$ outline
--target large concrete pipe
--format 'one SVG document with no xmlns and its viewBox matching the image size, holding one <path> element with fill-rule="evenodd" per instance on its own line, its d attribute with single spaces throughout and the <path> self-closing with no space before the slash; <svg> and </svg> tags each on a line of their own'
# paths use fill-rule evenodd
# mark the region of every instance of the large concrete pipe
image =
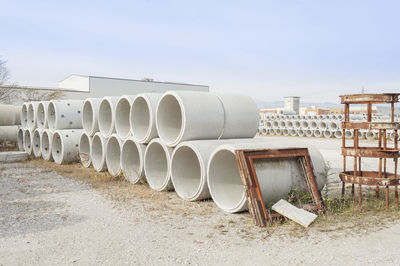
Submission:
<svg viewBox="0 0 400 266">
<path fill-rule="evenodd" d="M 92 138 L 87 134 L 84 132 L 83 132 L 80 137 L 79 144 L 79 154 L 80 160 L 83 166 L 87 168 L 91 165 L 91 158 L 90 154 Z"/>
<path fill-rule="evenodd" d="M 167 191 L 173 189 L 170 173 L 170 162 L 173 149 L 169 147 L 160 139 L 156 138 L 151 141 L 146 148 L 144 156 L 144 168 L 146 179 L 150 187 L 155 190 L 160 191 Z"/>
<path fill-rule="evenodd" d="M 143 94 L 138 94 L 133 101 L 131 110 L 130 115 L 130 125 L 131 131 L 136 142 L 141 143 L 146 143 L 150 142 L 153 138 L 157 138 L 158 134 L 156 126 L 156 115 L 157 105 L 163 94 L 155 93 L 145 93 Z"/>
<path fill-rule="evenodd" d="M 17 138 L 17 142 L 19 151 L 24 151 L 24 142 L 23 138 L 24 134 L 24 129 L 21 127 L 18 128 Z"/>
<path fill-rule="evenodd" d="M 42 158 L 47 161 L 52 161 L 53 159 L 52 155 L 51 148 L 53 133 L 48 129 L 44 129 L 42 133 L 41 144 L 41 150 Z"/>
<path fill-rule="evenodd" d="M 312 137 L 313 135 L 313 130 L 307 129 L 305 131 L 305 136 L 308 137 Z"/>
<path fill-rule="evenodd" d="M 322 131 L 324 131 L 328 129 L 328 122 L 326 120 L 322 120 L 318 122 L 318 129 Z"/>
<path fill-rule="evenodd" d="M 298 130 L 294 129 L 290 129 L 289 132 L 290 136 L 294 137 L 298 135 Z"/>
<path fill-rule="evenodd" d="M 98 120 L 99 110 L 102 99 L 100 98 L 87 98 L 84 102 L 82 110 L 82 126 L 84 130 L 84 131 L 87 135 L 92 136 L 98 132 L 99 131 Z"/>
<path fill-rule="evenodd" d="M 28 109 L 29 103 L 25 103 L 22 105 L 21 112 L 21 125 L 24 129 L 28 127 L 27 123 L 28 115 Z"/>
<path fill-rule="evenodd" d="M 334 136 L 334 132 L 336 131 L 326 130 L 324 131 L 323 132 L 323 136 L 326 138 L 332 138 Z"/>
<path fill-rule="evenodd" d="M 24 149 L 30 156 L 32 153 L 33 148 L 32 145 L 32 140 L 33 134 L 31 130 L 29 129 L 25 129 L 24 134 L 23 140 L 24 142 Z"/>
<path fill-rule="evenodd" d="M 100 132 L 97 132 L 93 137 L 91 145 L 90 153 L 92 164 L 95 170 L 99 172 L 101 172 L 107 170 L 106 159 L 107 139 L 106 139 L 102 136 Z"/>
<path fill-rule="evenodd" d="M 104 136 L 102 137 L 109 138 L 115 131 L 115 107 L 119 99 L 119 97 L 104 97 L 101 102 L 99 110 L 99 117 L 98 122 L 100 133 Z"/>
<path fill-rule="evenodd" d="M 16 125 L 12 126 L 0 126 L 0 142 L 4 141 L 8 141 L 17 143 L 18 141 L 18 126 L 14 126 Z"/>
<path fill-rule="evenodd" d="M 51 101 L 43 101 L 39 102 L 37 110 L 37 127 L 41 129 L 45 129 L 48 128 L 48 122 L 47 118 L 48 106 L 50 102 Z"/>
<path fill-rule="evenodd" d="M 39 103 L 38 101 L 31 101 L 28 107 L 27 120 L 27 125 L 29 129 L 31 129 L 32 133 L 37 127 L 37 115 Z"/>
<path fill-rule="evenodd" d="M 268 128 L 272 128 L 272 124 L 271 121 L 267 121 L 265 124 L 266 127 Z"/>
<path fill-rule="evenodd" d="M 309 125 L 311 130 L 316 130 L 318 127 L 318 121 L 314 120 L 310 121 L 309 120 Z"/>
<path fill-rule="evenodd" d="M 294 128 L 296 129 L 300 129 L 301 127 L 301 121 L 299 120 L 295 120 L 293 123 Z"/>
<path fill-rule="evenodd" d="M 0 126 L 7 126 L 20 125 L 21 123 L 21 106 L 8 105 L 4 104 L 0 104 Z"/>
<path fill-rule="evenodd" d="M 175 91 L 169 91 L 162 96 L 157 107 L 156 116 L 156 125 L 159 136 L 166 145 L 173 147 L 185 140 L 208 139 L 216 139 L 221 136 L 224 125 L 224 110 L 221 101 L 216 95 L 205 92 Z"/>
<path fill-rule="evenodd" d="M 335 120 L 333 121 L 329 121 L 328 126 L 328 127 L 331 131 L 335 131 L 340 129 L 340 122 L 339 120 Z"/>
<path fill-rule="evenodd" d="M 119 99 L 116 104 L 115 111 L 115 130 L 117 135 L 123 140 L 127 138 L 132 135 L 130 124 L 130 115 L 132 103 L 135 97 L 135 95 L 124 95 L 119 98 Z"/>
<path fill-rule="evenodd" d="M 276 135 L 276 134 L 275 130 L 277 130 L 273 128 L 269 130 L 269 134 L 272 135 Z"/>
<path fill-rule="evenodd" d="M 277 136 L 282 135 L 282 130 L 278 128 L 274 130 L 276 136 L 277 135 L 279 135 Z"/>
<path fill-rule="evenodd" d="M 318 129 L 317 129 L 313 131 L 313 135 L 316 137 L 321 137 L 322 135 L 322 131 Z"/>
<path fill-rule="evenodd" d="M 283 137 L 284 136 L 289 136 L 290 132 L 289 133 L 289 129 L 286 129 L 286 128 L 282 130 Z"/>
<path fill-rule="evenodd" d="M 272 128 L 277 129 L 275 128 L 279 128 L 279 124 L 278 120 L 274 120 L 272 123 Z"/>
<path fill-rule="evenodd" d="M 266 135 L 268 134 L 268 129 L 266 127 L 262 127 L 261 130 L 261 134 Z"/>
<path fill-rule="evenodd" d="M 41 141 L 43 130 L 41 129 L 37 129 L 33 132 L 32 143 L 32 148 L 34 156 L 37 158 L 41 157 Z"/>
<path fill-rule="evenodd" d="M 336 130 L 334 133 L 335 138 L 340 138 L 338 139 L 342 138 L 343 132 L 342 134 L 342 130 Z"/>
<path fill-rule="evenodd" d="M 282 129 L 286 128 L 286 121 L 284 120 L 280 120 L 278 121 L 279 123 L 279 127 Z"/>
<path fill-rule="evenodd" d="M 301 120 L 301 127 L 304 129 L 308 129 L 310 125 L 308 120 Z"/>
<path fill-rule="evenodd" d="M 302 129 L 298 129 L 297 133 L 299 137 L 304 137 L 305 135 L 305 131 Z"/>
<path fill-rule="evenodd" d="M 81 116 L 83 104 L 83 100 L 51 100 L 48 106 L 48 111 L 47 115 L 48 121 L 48 127 L 51 131 L 67 129 L 82 129 L 82 121 Z"/>
<path fill-rule="evenodd" d="M 69 130 L 56 130 L 53 135 L 52 142 L 52 155 L 54 162 L 58 164 L 62 164 L 74 162 L 79 162 L 79 145 L 80 137 L 83 131 L 84 130 L 78 129 L 71 129 Z M 52 104 L 50 103 L 49 107 Z"/>
<path fill-rule="evenodd" d="M 116 134 L 112 134 L 107 141 L 106 146 L 106 162 L 108 170 L 108 171 L 112 176 L 116 176 L 120 175 L 121 171 L 121 153 L 122 141 L 118 135 Z"/>
<path fill-rule="evenodd" d="M 278 144 L 265 140 L 264 143 L 247 143 L 222 145 L 215 149 L 210 158 L 207 169 L 208 173 L 207 180 L 210 193 L 215 203 L 224 211 L 233 213 L 247 210 L 248 206 L 246 201 L 245 189 L 242 183 L 235 155 L 235 151 L 239 149 L 273 149 L 291 147 L 303 147 L 308 148 L 313 165 L 318 187 L 321 190 L 326 183 L 327 179 L 325 174 L 326 166 L 323 158 L 320 152 L 312 146 L 305 144 L 299 144 L 298 139 L 294 142 L 285 142 L 285 144 Z M 303 176 L 303 172 L 296 158 L 275 159 L 255 161 L 255 166 L 258 176 L 263 177 L 258 179 L 263 198 L 266 203 L 272 203 L 287 196 L 292 189 L 302 190 L 306 189 Z"/>
<path fill-rule="evenodd" d="M 369 131 L 367 132 L 366 133 L 366 139 L 370 141 L 372 141 L 376 139 L 378 137 L 378 133 L 375 131 Z"/>
<path fill-rule="evenodd" d="M 121 166 L 122 172 L 125 178 L 130 182 L 134 184 L 138 183 L 144 176 L 144 156 L 146 145 L 136 142 L 134 138 L 130 137 L 124 141 L 122 145 L 121 156 Z"/>
<path fill-rule="evenodd" d="M 294 128 L 294 124 L 293 121 L 288 120 L 287 122 L 286 120 L 286 127 L 289 129 L 293 129 Z"/>
</svg>

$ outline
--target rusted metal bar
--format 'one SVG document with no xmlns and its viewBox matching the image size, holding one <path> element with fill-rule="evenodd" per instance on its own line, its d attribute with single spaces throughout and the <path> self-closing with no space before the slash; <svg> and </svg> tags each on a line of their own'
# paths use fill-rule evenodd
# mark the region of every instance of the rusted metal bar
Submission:
<svg viewBox="0 0 400 266">
<path fill-rule="evenodd" d="M 364 104 L 373 103 L 371 104 L 378 103 L 391 103 L 398 102 L 398 95 L 400 94 L 392 93 L 386 93 L 384 94 L 360 94 L 342 95 L 340 96 L 342 105 L 343 104 Z"/>
</svg>

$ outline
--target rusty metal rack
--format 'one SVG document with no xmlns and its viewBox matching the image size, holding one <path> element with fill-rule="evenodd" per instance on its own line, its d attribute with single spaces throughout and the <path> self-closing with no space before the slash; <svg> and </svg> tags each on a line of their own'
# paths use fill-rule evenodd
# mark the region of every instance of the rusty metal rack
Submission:
<svg viewBox="0 0 400 266">
<path fill-rule="evenodd" d="M 376 186 L 376 198 L 379 199 L 379 187 L 385 187 L 386 212 L 389 210 L 389 187 L 394 187 L 395 193 L 395 200 L 397 209 L 399 205 L 398 192 L 399 179 L 397 175 L 397 169 L 399 153 L 398 142 L 398 131 L 400 124 L 394 121 L 394 104 L 399 102 L 399 94 L 391 93 L 386 94 L 356 94 L 340 96 L 342 105 L 344 103 L 345 120 L 341 124 L 343 132 L 342 140 L 343 172 L 339 173 L 342 183 L 342 197 L 344 200 L 345 188 L 345 184 L 349 182 L 352 186 L 351 192 L 354 199 L 355 184 L 358 184 L 358 202 L 360 210 L 362 206 L 362 185 L 371 186 Z M 391 104 L 391 122 L 372 122 L 372 104 Z M 370 130 L 379 130 L 378 147 L 360 147 L 359 140 L 359 130 L 363 129 Z M 367 121 L 363 122 L 350 122 L 350 104 L 367 104 Z M 379 171 L 362 171 L 362 158 L 375 158 L 379 159 Z M 354 139 L 352 147 L 346 146 L 345 130 L 354 130 Z M 388 147 L 386 130 L 394 130 L 394 143 L 392 148 Z M 347 171 L 346 168 L 347 157 L 353 157 L 353 162 L 354 166 L 352 171 Z M 387 159 L 393 159 L 394 165 L 394 173 L 387 172 Z"/>
<path fill-rule="evenodd" d="M 312 204 L 308 204 L 300 207 L 309 211 L 315 212 L 324 211 L 324 205 L 320 192 L 318 189 L 311 159 L 307 148 L 287 148 L 283 149 L 267 149 L 245 150 L 237 150 L 235 153 L 237 162 L 243 185 L 246 187 L 246 196 L 249 208 L 249 211 L 255 224 L 264 228 L 269 223 L 282 219 L 281 215 L 271 210 L 267 210 L 264 202 L 258 180 L 263 177 L 257 177 L 256 170 L 254 166 L 254 160 L 261 159 L 286 158 L 297 158 L 304 172 L 303 176 L 304 176 L 308 191 L 310 193 L 312 200 Z"/>
</svg>

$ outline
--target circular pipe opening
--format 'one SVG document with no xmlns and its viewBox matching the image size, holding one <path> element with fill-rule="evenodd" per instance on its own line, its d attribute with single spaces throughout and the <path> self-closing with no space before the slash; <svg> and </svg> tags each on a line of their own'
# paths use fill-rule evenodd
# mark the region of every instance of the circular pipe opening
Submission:
<svg viewBox="0 0 400 266">
<path fill-rule="evenodd" d="M 122 171 L 124 175 L 127 180 L 134 184 L 138 182 L 141 178 L 143 169 L 143 165 L 141 153 L 138 148 L 136 144 L 133 140 L 129 139 L 124 142 L 121 153 L 121 161 Z"/>
<path fill-rule="evenodd" d="M 31 137 L 31 132 L 29 130 L 25 130 L 24 135 L 24 148 L 27 153 L 28 151 L 28 154 L 31 154 L 32 150 L 31 142 L 32 138 Z"/>
<path fill-rule="evenodd" d="M 82 125 L 85 132 L 89 134 L 94 130 L 95 119 L 94 114 L 92 103 L 89 101 L 85 101 L 82 111 Z"/>
<path fill-rule="evenodd" d="M 179 102 L 176 98 L 172 95 L 167 94 L 162 97 L 158 105 L 157 110 L 157 128 L 160 138 L 161 138 L 168 143 L 172 143 L 176 141 L 180 136 L 183 132 L 183 111 Z"/>
<path fill-rule="evenodd" d="M 129 100 L 125 98 L 120 98 L 116 106 L 115 117 L 115 124 L 116 132 L 121 138 L 125 138 L 129 137 L 130 133 L 130 117 L 131 105 Z"/>
<path fill-rule="evenodd" d="M 27 123 L 28 127 L 32 129 L 32 130 L 34 129 L 35 121 L 35 112 L 34 108 L 33 103 L 30 103 L 28 108 L 27 117 Z"/>
<path fill-rule="evenodd" d="M 167 186 L 169 182 L 169 169 L 168 165 L 169 161 L 168 157 L 169 157 L 168 151 L 164 149 L 164 148 L 160 143 L 156 142 L 151 142 L 148 146 L 145 153 L 144 166 L 146 178 L 148 183 L 149 183 L 150 187 L 156 190 L 164 190 Z"/>
<path fill-rule="evenodd" d="M 33 139 L 32 144 L 33 152 L 35 156 L 35 157 L 39 157 L 41 154 L 41 139 L 40 132 L 37 130 L 35 130 L 33 134 Z"/>
<path fill-rule="evenodd" d="M 24 103 L 22 107 L 21 114 L 21 124 L 23 127 L 27 127 L 27 119 L 28 103 Z"/>
<path fill-rule="evenodd" d="M 41 101 L 38 106 L 37 119 L 37 123 L 38 127 L 44 129 L 46 126 L 46 113 L 45 106 Z"/>
<path fill-rule="evenodd" d="M 90 150 L 90 145 L 91 147 L 90 140 L 90 139 L 88 135 L 84 133 L 84 134 L 81 135 L 79 145 L 79 154 L 80 160 L 83 166 L 85 167 L 89 167 L 91 163 Z"/>
<path fill-rule="evenodd" d="M 108 136 L 112 134 L 113 128 L 113 115 L 112 106 L 110 102 L 106 99 L 105 99 L 101 102 L 99 110 L 99 116 L 98 123 L 100 131 L 101 132 L 103 136 Z"/>
<path fill-rule="evenodd" d="M 41 147 L 41 151 L 43 159 L 48 160 L 50 160 L 51 157 L 50 138 L 47 131 L 44 131 L 42 134 Z"/>
<path fill-rule="evenodd" d="M 120 142 L 119 141 L 115 135 L 114 135 L 109 138 L 107 142 L 106 155 L 106 162 L 108 169 L 109 173 L 114 176 L 116 176 L 120 174 L 121 170 L 121 166 L 120 162 L 121 152 Z"/>
<path fill-rule="evenodd" d="M 19 150 L 22 151 L 24 150 L 24 143 L 23 139 L 24 135 L 24 130 L 21 128 L 19 128 L 17 138 L 17 142 Z"/>
<path fill-rule="evenodd" d="M 50 129 L 54 130 L 56 126 L 56 108 L 54 103 L 52 102 L 50 102 L 48 106 L 48 125 L 49 129 Z"/>
<path fill-rule="evenodd" d="M 56 163 L 61 164 L 61 163 L 63 159 L 63 144 L 61 134 L 60 136 L 59 132 L 55 132 L 53 136 L 52 143 L 52 154 L 53 158 Z"/>
<path fill-rule="evenodd" d="M 104 170 L 105 157 L 103 143 L 101 136 L 99 134 L 95 134 L 92 140 L 91 150 L 90 154 L 93 167 L 98 171 L 100 171 Z"/>
<path fill-rule="evenodd" d="M 141 96 L 137 96 L 132 105 L 130 116 L 130 124 L 133 136 L 139 141 L 142 141 L 147 138 L 150 133 L 152 124 L 152 119 L 150 110 L 148 102 Z"/>
</svg>

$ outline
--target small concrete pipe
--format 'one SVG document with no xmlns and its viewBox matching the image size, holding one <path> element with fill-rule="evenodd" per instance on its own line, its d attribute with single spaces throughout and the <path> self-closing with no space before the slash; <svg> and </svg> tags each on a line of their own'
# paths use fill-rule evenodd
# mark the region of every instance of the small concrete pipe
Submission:
<svg viewBox="0 0 400 266">
<path fill-rule="evenodd" d="M 328 128 L 333 131 L 339 130 L 340 128 L 340 121 L 338 120 L 334 120 L 336 121 L 329 121 Z"/>
<path fill-rule="evenodd" d="M 106 139 L 102 136 L 100 132 L 98 132 L 93 136 L 91 145 L 90 154 L 91 159 L 92 163 L 93 166 L 96 171 L 101 172 L 107 170 L 106 159 L 107 139 Z"/>
<path fill-rule="evenodd" d="M 32 148 L 34 156 L 37 158 L 41 157 L 41 141 L 43 130 L 41 129 L 37 129 L 33 132 L 32 143 Z"/>
<path fill-rule="evenodd" d="M 300 129 L 301 127 L 301 121 L 299 120 L 295 120 L 293 123 L 294 128 L 296 129 Z"/>
<path fill-rule="evenodd" d="M 308 137 L 312 137 L 313 135 L 313 130 L 308 129 L 306 130 L 305 131 L 305 136 Z"/>
<path fill-rule="evenodd" d="M 135 95 L 122 95 L 118 100 L 116 104 L 115 111 L 115 131 L 118 136 L 123 140 L 131 136 L 132 134 L 130 126 L 130 115 L 132 103 L 135 97 Z"/>
<path fill-rule="evenodd" d="M 378 136 L 378 133 L 375 131 L 367 131 L 366 134 L 366 139 L 370 141 L 371 141 L 375 140 Z"/>
<path fill-rule="evenodd" d="M 130 128 L 134 138 L 136 142 L 141 143 L 146 143 L 150 142 L 153 138 L 157 138 L 158 134 L 156 126 L 156 116 L 157 106 L 159 101 L 163 95 L 159 93 L 144 93 L 142 94 L 138 94 L 133 101 L 132 106 L 130 113 Z"/>
<path fill-rule="evenodd" d="M 23 138 L 24 134 L 24 129 L 21 127 L 18 128 L 17 138 L 17 142 L 19 151 L 24 151 L 24 142 Z"/>
<path fill-rule="evenodd" d="M 155 190 L 160 191 L 164 191 L 173 190 L 173 185 L 171 179 L 170 162 L 173 149 L 169 147 L 160 139 L 156 138 L 151 141 L 146 148 L 144 156 L 144 168 L 146 179 L 150 187 Z"/>
<path fill-rule="evenodd" d="M 273 128 L 269 130 L 269 134 L 272 135 L 276 135 L 276 134 L 275 130 L 277 129 L 273 129 Z"/>
<path fill-rule="evenodd" d="M 277 136 L 282 135 L 282 130 L 278 128 L 274 130 L 276 136 L 277 135 L 279 135 Z"/>
<path fill-rule="evenodd" d="M 14 126 L 0 126 L 0 141 L 8 141 L 17 143 L 18 141 L 18 126 Z"/>
<path fill-rule="evenodd" d="M 48 128 L 48 120 L 47 118 L 48 106 L 50 102 L 51 101 L 43 101 L 39 102 L 37 110 L 37 127 L 40 129 L 44 129 Z"/>
<path fill-rule="evenodd" d="M 272 123 L 272 128 L 276 129 L 279 128 L 279 124 L 278 120 L 274 120 Z"/>
<path fill-rule="evenodd" d="M 44 129 L 42 133 L 41 142 L 41 150 L 42 158 L 47 161 L 53 161 L 52 152 L 51 153 L 51 148 L 53 133 L 48 129 Z"/>
<path fill-rule="evenodd" d="M 301 147 L 308 148 L 313 165 L 319 191 L 323 188 L 327 181 L 326 174 L 326 167 L 325 162 L 321 154 L 317 149 L 310 145 L 304 144 L 299 144 L 299 141 L 285 141 L 285 144 L 276 144 L 276 141 L 265 141 L 258 143 L 242 143 L 223 145 L 220 146 L 211 154 L 207 169 L 207 180 L 210 193 L 216 205 L 224 211 L 232 213 L 244 211 L 248 209 L 245 189 L 242 183 L 235 155 L 235 151 L 239 149 L 273 149 L 291 147 Z M 258 180 L 259 182 L 264 201 L 267 203 L 275 202 L 285 197 L 293 189 L 304 191 L 306 188 L 301 168 L 296 158 L 283 158 L 277 159 L 255 161 L 255 167 L 259 176 L 263 177 Z"/>
<path fill-rule="evenodd" d="M 268 134 L 268 129 L 264 127 L 262 127 L 261 130 L 261 134 L 266 135 Z"/>
<path fill-rule="evenodd" d="M 87 134 L 84 132 L 83 132 L 80 137 L 79 144 L 79 154 L 80 160 L 83 166 L 87 168 L 91 165 L 91 158 L 90 154 L 92 138 Z"/>
<path fill-rule="evenodd" d="M 324 132 L 323 130 L 323 136 L 326 138 L 332 138 L 334 135 L 334 131 L 329 130 L 325 130 Z"/>
<path fill-rule="evenodd" d="M 335 138 L 340 138 L 338 139 L 342 138 L 343 132 L 342 134 L 342 130 L 336 130 L 334 133 Z"/>
<path fill-rule="evenodd" d="M 328 129 L 328 122 L 326 120 L 322 120 L 317 123 L 318 125 L 318 129 L 322 131 L 324 131 Z"/>
<path fill-rule="evenodd" d="M 289 132 L 291 137 L 292 136 L 293 137 L 298 136 L 298 130 L 294 129 L 290 129 Z"/>
<path fill-rule="evenodd" d="M 121 174 L 121 153 L 122 141 L 118 135 L 114 133 L 114 134 L 111 135 L 107 141 L 106 146 L 106 162 L 108 170 L 109 173 L 113 176 L 117 176 Z"/>
<path fill-rule="evenodd" d="M 313 120 L 311 121 L 309 121 L 309 123 L 310 129 L 315 130 L 318 128 L 318 121 L 314 120 L 316 121 Z"/>
<path fill-rule="evenodd" d="M 146 148 L 146 144 L 141 144 L 135 141 L 134 137 L 129 137 L 124 141 L 122 145 L 121 156 L 121 166 L 122 172 L 125 178 L 130 182 L 134 184 L 138 183 L 141 179 L 145 177 L 144 172 L 144 155 Z"/>
<path fill-rule="evenodd" d="M 298 136 L 300 137 L 304 137 L 305 135 L 305 131 L 302 129 L 298 129 Z"/>
<path fill-rule="evenodd" d="M 102 98 L 87 98 L 84 102 L 82 110 L 82 126 L 85 132 L 88 136 L 93 136 L 99 131 L 98 120 L 99 111 Z"/>
<path fill-rule="evenodd" d="M 72 129 L 68 130 L 56 130 L 53 135 L 52 142 L 52 155 L 54 162 L 58 164 L 62 164 L 74 162 L 78 162 L 80 158 L 79 157 L 79 145 L 80 137 L 83 131 L 82 129 Z M 49 107 L 52 104 L 50 103 Z"/>
<path fill-rule="evenodd" d="M 23 103 L 21 110 L 21 125 L 24 129 L 28 127 L 27 123 L 28 115 L 28 109 L 29 103 L 27 102 L 28 103 Z"/>
<path fill-rule="evenodd" d="M 31 130 L 29 129 L 25 129 L 24 134 L 23 140 L 24 144 L 24 150 L 30 155 L 31 155 L 33 150 L 32 143 L 33 134 Z"/>
<path fill-rule="evenodd" d="M 287 128 L 283 129 L 282 132 L 283 136 L 289 136 L 290 134 L 289 129 L 285 129 Z"/>
<path fill-rule="evenodd" d="M 28 107 L 27 118 L 27 125 L 29 129 L 31 129 L 32 133 L 37 127 L 37 117 L 39 102 L 37 101 L 31 101 Z"/>
<path fill-rule="evenodd" d="M 98 120 L 98 124 L 100 132 L 103 136 L 105 138 L 109 138 L 115 131 L 115 107 L 119 99 L 119 97 L 104 97 L 101 102 L 99 110 Z"/>
<path fill-rule="evenodd" d="M 310 125 L 308 120 L 302 120 L 301 123 L 301 127 L 304 129 L 308 129 Z"/>
<path fill-rule="evenodd" d="M 279 128 L 283 129 L 286 128 L 286 121 L 284 120 L 279 120 Z"/>
<path fill-rule="evenodd" d="M 345 138 L 350 139 L 351 139 L 355 136 L 354 135 L 353 131 L 346 130 L 345 133 Z"/>
<path fill-rule="evenodd" d="M 317 129 L 313 131 L 313 135 L 316 137 L 321 137 L 322 135 L 322 131 L 318 129 Z"/>
<path fill-rule="evenodd" d="M 0 104 L 0 126 L 7 126 L 20 125 L 21 123 L 21 115 L 22 109 L 21 111 L 21 106 L 17 106 L 4 104 Z"/>
<path fill-rule="evenodd" d="M 82 129 L 82 114 L 83 100 L 53 100 L 49 102 L 47 115 L 48 123 L 48 127 L 51 131 L 67 129 Z"/>
</svg>

